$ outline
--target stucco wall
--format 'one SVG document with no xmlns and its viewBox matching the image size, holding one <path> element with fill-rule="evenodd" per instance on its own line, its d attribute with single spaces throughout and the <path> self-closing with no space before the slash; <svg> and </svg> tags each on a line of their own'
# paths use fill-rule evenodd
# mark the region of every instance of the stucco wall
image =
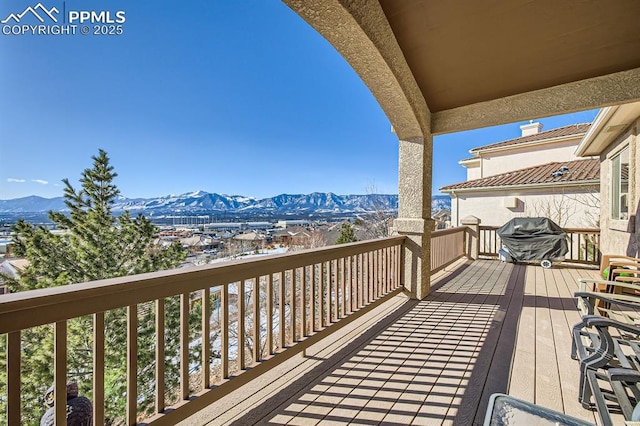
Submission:
<svg viewBox="0 0 640 426">
<path fill-rule="evenodd" d="M 576 148 L 580 141 L 577 137 L 566 141 L 545 145 L 537 145 L 504 151 L 482 154 L 481 177 L 486 177 L 524 168 L 556 161 L 570 161 L 578 159 L 574 154 Z"/>
<path fill-rule="evenodd" d="M 515 192 L 499 191 L 487 192 L 470 195 L 458 194 L 457 198 L 452 197 L 452 223 L 455 227 L 462 218 L 471 215 L 481 218 L 481 225 L 498 226 L 502 225 L 513 217 L 536 216 L 542 216 L 549 217 L 563 227 L 582 227 L 597 228 L 599 209 L 599 194 L 596 187 L 590 191 L 570 189 L 558 190 L 556 194 L 550 195 L 548 190 L 526 190 Z M 516 208 L 505 207 L 515 196 L 518 200 Z"/>
<path fill-rule="evenodd" d="M 623 254 L 640 257 L 640 130 L 640 119 L 636 119 L 634 123 L 623 132 L 603 153 L 600 158 L 601 162 L 601 249 L 603 253 Z M 629 220 L 615 220 L 611 218 L 611 205 L 612 201 L 611 186 L 612 175 L 611 158 L 627 145 L 629 146 L 629 216 L 636 218 Z"/>
<path fill-rule="evenodd" d="M 481 178 L 481 169 L 480 165 L 476 165 L 478 166 L 467 166 L 467 181 Z"/>
</svg>

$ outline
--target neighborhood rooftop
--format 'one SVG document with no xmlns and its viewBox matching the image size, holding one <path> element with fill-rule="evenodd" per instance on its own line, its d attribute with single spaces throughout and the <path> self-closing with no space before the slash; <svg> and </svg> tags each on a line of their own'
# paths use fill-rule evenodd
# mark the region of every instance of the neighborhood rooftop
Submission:
<svg viewBox="0 0 640 426">
<path fill-rule="evenodd" d="M 578 123 L 550 130 L 512 139 L 491 144 L 471 149 L 470 152 L 476 154 L 481 151 L 534 142 L 538 142 L 576 135 L 586 134 L 591 124 L 589 123 Z"/>
<path fill-rule="evenodd" d="M 446 186 L 439 189 L 445 191 L 475 188 L 494 188 L 508 186 L 543 184 L 587 182 L 595 181 L 599 180 L 600 168 L 600 164 L 598 159 L 587 159 L 564 162 L 553 162 L 517 170 L 483 178 L 468 181 Z M 565 171 L 556 174 L 563 166 L 569 169 Z"/>
</svg>

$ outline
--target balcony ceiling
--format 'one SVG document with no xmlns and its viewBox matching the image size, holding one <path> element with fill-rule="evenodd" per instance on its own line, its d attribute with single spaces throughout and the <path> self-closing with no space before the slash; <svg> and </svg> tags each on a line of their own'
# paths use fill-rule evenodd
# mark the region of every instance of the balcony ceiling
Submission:
<svg viewBox="0 0 640 426">
<path fill-rule="evenodd" d="M 438 134 L 525 120 L 640 100 L 640 1 L 636 0 L 497 0 L 481 1 L 459 0 L 383 0 L 361 1 L 335 0 L 283 0 L 327 39 L 353 67 L 370 89 L 387 114 L 400 138 L 420 137 L 425 133 Z"/>
<path fill-rule="evenodd" d="M 634 69 L 640 67 L 640 3 L 636 0 L 594 0 L 590 1 L 520 0 L 481 2 L 462 0 L 432 1 L 412 1 L 380 0 L 380 4 L 415 79 L 432 113 L 560 85 L 576 81 Z"/>
</svg>

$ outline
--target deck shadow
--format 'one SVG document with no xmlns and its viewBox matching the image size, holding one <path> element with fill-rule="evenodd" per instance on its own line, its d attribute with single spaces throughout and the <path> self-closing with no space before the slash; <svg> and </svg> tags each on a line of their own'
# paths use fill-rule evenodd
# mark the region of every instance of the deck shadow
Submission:
<svg viewBox="0 0 640 426">
<path fill-rule="evenodd" d="M 419 302 L 415 300 L 409 300 L 395 311 L 386 317 L 334 354 L 300 378 L 290 384 L 275 395 L 249 411 L 231 424 L 238 426 L 250 424 L 259 424 L 262 420 L 275 414 L 284 402 L 303 394 L 325 378 L 330 376 L 352 355 L 360 350 L 370 343 L 384 330 L 410 310 Z"/>
</svg>

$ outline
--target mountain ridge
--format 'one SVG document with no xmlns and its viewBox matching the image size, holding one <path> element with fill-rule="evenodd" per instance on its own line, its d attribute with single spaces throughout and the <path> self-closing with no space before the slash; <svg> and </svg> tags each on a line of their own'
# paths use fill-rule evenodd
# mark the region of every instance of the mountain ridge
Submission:
<svg viewBox="0 0 640 426">
<path fill-rule="evenodd" d="M 172 213 L 191 214 L 211 212 L 240 212 L 244 213 L 261 212 L 286 213 L 290 212 L 301 213 L 311 212 L 318 213 L 360 213 L 383 210 L 394 211 L 398 209 L 398 196 L 394 194 L 362 194 L 338 195 L 331 192 L 315 192 L 308 194 L 280 194 L 273 197 L 261 198 L 213 193 L 199 190 L 177 195 L 169 195 L 151 198 L 128 198 L 119 196 L 113 206 L 113 212 L 129 211 L 136 213 L 153 212 L 157 214 L 164 213 Z M 47 198 L 33 195 L 25 197 L 0 201 L 0 213 L 33 213 L 46 212 L 51 210 L 65 212 L 69 211 L 62 197 Z M 450 207 L 450 196 L 433 196 L 431 207 L 435 210 Z"/>
</svg>

